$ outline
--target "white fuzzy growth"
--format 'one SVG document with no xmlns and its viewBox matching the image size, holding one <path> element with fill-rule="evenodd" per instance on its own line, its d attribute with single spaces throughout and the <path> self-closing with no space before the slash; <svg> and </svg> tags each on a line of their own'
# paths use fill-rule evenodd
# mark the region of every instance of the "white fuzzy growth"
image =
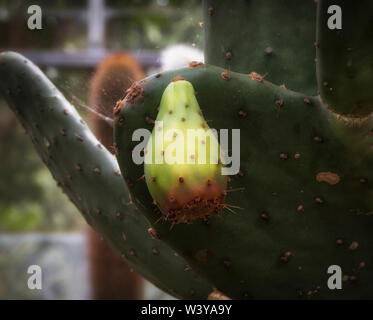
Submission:
<svg viewBox="0 0 373 320">
<path fill-rule="evenodd" d="M 184 44 L 180 44 L 174 45 L 168 47 L 161 52 L 160 62 L 161 66 L 161 71 L 165 71 L 187 67 L 191 61 L 204 62 L 204 56 L 202 51 Z"/>
</svg>

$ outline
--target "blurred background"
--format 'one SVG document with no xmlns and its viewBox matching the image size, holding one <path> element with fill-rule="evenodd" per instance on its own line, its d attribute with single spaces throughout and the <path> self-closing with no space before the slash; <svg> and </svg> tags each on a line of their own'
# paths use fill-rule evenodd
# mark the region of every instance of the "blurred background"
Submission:
<svg viewBox="0 0 373 320">
<path fill-rule="evenodd" d="M 109 150 L 112 143 L 111 129 L 89 111 L 87 106 L 110 117 L 116 100 L 124 97 L 126 88 L 134 81 L 152 73 L 185 66 L 192 60 L 202 61 L 201 1 L 197 0 L 54 0 L 37 1 L 0 0 L 0 51 L 11 50 L 22 53 L 39 66 L 77 109 L 93 129 L 97 136 Z M 0 299 L 172 299 L 135 274 L 86 224 L 77 210 L 57 186 L 47 169 L 38 157 L 30 141 L 6 104 L 0 96 Z M 27 267 L 34 264 L 41 266 L 43 273 L 43 290 L 30 290 L 27 286 Z M 27 20 L 30 16 L 27 11 L 30 5 L 39 5 L 42 10 L 42 30 L 29 30 Z"/>
</svg>

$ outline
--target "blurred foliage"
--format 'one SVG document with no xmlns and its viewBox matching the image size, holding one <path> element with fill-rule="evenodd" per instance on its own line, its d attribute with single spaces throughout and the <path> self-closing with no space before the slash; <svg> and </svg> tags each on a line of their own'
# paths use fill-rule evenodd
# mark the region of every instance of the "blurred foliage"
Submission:
<svg viewBox="0 0 373 320">
<path fill-rule="evenodd" d="M 16 231 L 20 231 L 33 230 L 37 228 L 41 225 L 43 217 L 43 211 L 41 206 L 32 202 L 21 205 L 12 204 L 7 207 L 0 207 L 0 230 L 9 232 Z"/>
<path fill-rule="evenodd" d="M 0 98 L 0 232 L 13 232 L 29 230 L 48 231 L 78 229 L 84 222 L 75 208 L 57 186 L 46 167 L 42 164 L 25 132 L 18 123 L 15 117 Z M 202 47 L 202 30 L 199 25 L 201 18 L 201 0 L 106 0 L 109 17 L 106 22 L 106 31 L 105 44 L 107 48 L 130 50 L 159 50 L 170 44 L 185 43 L 198 47 Z M 48 50 L 78 50 L 88 47 L 87 32 L 87 0 L 0 0 L 0 51 L 6 49 L 21 50 L 25 49 Z M 83 118 L 87 118 L 88 112 L 86 105 L 89 82 L 93 70 L 72 69 L 58 69 L 51 67 L 44 70 L 48 76 L 71 102 L 77 107 Z M 43 11 L 43 30 L 28 30 L 27 25 L 27 7 L 33 4 L 40 5 Z"/>
<path fill-rule="evenodd" d="M 194 44 L 198 47 L 202 47 L 202 31 L 198 24 L 201 19 L 200 0 L 106 0 L 109 16 L 106 22 L 106 44 L 107 48 L 144 49 L 153 49 L 164 48 L 166 45 L 182 41 L 190 44 Z M 0 0 L 0 47 L 5 48 L 78 50 L 87 47 L 87 1 L 37 0 Z M 38 4 L 43 10 L 42 30 L 28 30 L 27 25 L 27 7 L 33 4 Z"/>
<path fill-rule="evenodd" d="M 148 1 L 149 5 L 137 10 L 129 10 L 129 14 L 121 17 L 111 19 L 107 25 L 107 36 L 109 47 L 124 47 L 130 49 L 161 49 L 168 45 L 183 42 L 198 47 L 202 47 L 202 30 L 199 24 L 202 18 L 200 7 L 200 1 L 191 0 L 189 1 L 169 1 L 170 5 L 164 6 L 158 5 L 156 1 Z M 119 34 L 118 38 L 118 30 L 123 30 Z M 163 2 L 168 4 L 168 1 Z M 158 1 L 160 3 L 164 1 Z"/>
</svg>

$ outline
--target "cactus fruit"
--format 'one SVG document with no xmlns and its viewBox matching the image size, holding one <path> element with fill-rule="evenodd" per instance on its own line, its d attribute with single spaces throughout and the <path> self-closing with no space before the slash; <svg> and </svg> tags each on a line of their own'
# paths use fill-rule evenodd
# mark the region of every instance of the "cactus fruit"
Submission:
<svg viewBox="0 0 373 320">
<path fill-rule="evenodd" d="M 371 232 L 373 228 L 373 174 L 370 166 L 373 161 L 373 116 L 370 111 L 369 87 L 373 84 L 369 51 L 357 49 L 358 60 L 350 60 L 344 52 L 340 60 L 357 67 L 360 75 L 350 82 L 345 79 L 344 64 L 334 73 L 337 65 L 324 66 L 328 58 L 328 45 L 323 44 L 330 35 L 321 29 L 327 28 L 319 14 L 325 9 L 325 0 L 318 0 L 318 33 L 319 39 L 318 88 L 323 79 L 330 76 L 333 92 L 320 90 L 321 98 L 313 95 L 315 71 L 308 58 L 315 52 L 309 26 L 297 28 L 297 34 L 293 35 L 300 9 L 306 22 L 316 13 L 308 8 L 314 1 L 281 0 L 265 1 L 256 0 L 235 2 L 206 0 L 204 5 L 206 65 L 194 63 L 188 68 L 151 76 L 132 85 L 124 99 L 116 105 L 114 127 L 118 163 L 134 204 L 151 225 L 151 231 L 184 257 L 190 267 L 214 287 L 213 291 L 234 299 L 266 298 L 275 299 L 293 299 L 297 297 L 324 299 L 352 299 L 371 298 L 373 293 L 373 244 Z M 163 95 L 176 98 L 175 103 L 162 105 L 162 110 L 183 102 L 187 82 L 194 88 L 204 116 L 212 129 L 238 129 L 243 141 L 240 153 L 240 172 L 228 178 L 224 205 L 241 207 L 237 214 L 212 215 L 207 219 L 194 219 L 192 223 L 175 223 L 175 218 L 157 223 L 163 217 L 152 197 L 164 197 L 170 190 L 164 185 L 156 192 L 142 178 L 149 168 L 133 163 L 133 153 L 140 143 L 131 139 L 138 128 L 153 131 L 156 117 L 163 117 L 161 110 L 157 110 Z M 96 207 L 98 199 L 109 207 L 117 202 L 102 199 L 99 186 L 92 190 L 92 178 L 88 175 L 85 180 L 77 180 L 77 186 L 66 180 L 67 189 L 80 207 L 76 194 L 83 194 L 88 207 L 82 208 L 89 222 L 93 218 L 84 211 Z M 155 261 L 140 255 L 136 261 L 134 251 L 129 251 L 128 260 L 149 276 L 170 288 L 171 279 L 181 288 L 188 281 L 166 278 L 176 273 L 166 273 Z M 359 25 L 367 24 L 372 12 L 370 1 L 334 0 L 333 4 L 341 6 L 345 21 L 362 20 Z M 6 67 L 11 80 L 1 84 L 6 95 L 17 101 L 15 107 L 22 105 L 22 92 L 17 91 L 19 83 L 24 83 L 21 71 L 25 68 L 19 60 L 11 71 Z M 72 160 L 56 151 L 50 160 L 37 134 L 36 145 L 59 179 L 67 166 L 63 161 L 77 161 L 80 154 L 70 153 Z M 118 238 L 118 224 L 113 224 L 110 214 L 94 220 L 97 229 L 119 248 L 124 248 Z M 329 290 L 329 266 L 340 266 L 342 290 Z M 35 96 L 35 87 L 29 87 L 31 94 L 27 100 L 38 106 L 51 105 L 51 99 Z M 117 181 L 105 175 L 104 187 L 114 192 Z M 71 132 L 79 131 L 81 126 L 71 126 L 70 145 L 63 150 L 77 150 Z M 264 45 L 269 47 L 271 62 L 266 63 L 260 53 Z M 100 160 L 88 149 L 84 159 L 90 163 Z M 179 83 L 182 89 L 180 94 L 165 91 Z M 137 220 L 136 231 L 142 230 L 145 221 Z M 362 85 L 354 92 L 348 91 L 350 83 L 352 90 L 360 81 Z M 174 174 L 175 164 L 163 175 Z M 297 57 L 297 50 L 304 50 L 306 55 Z M 353 39 L 346 29 L 347 44 Z M 48 133 L 56 128 L 45 123 Z M 286 18 L 274 23 L 277 14 Z M 355 44 L 368 47 L 364 39 Z M 56 170 L 56 156 L 60 156 L 58 163 L 61 169 Z M 283 25 L 295 21 L 287 30 Z M 363 101 L 361 109 L 352 108 Z M 190 222 L 186 217 L 176 222 Z M 131 233 L 131 237 L 139 239 L 140 235 Z M 198 121 L 183 128 L 199 125 Z M 198 169 L 186 174 L 185 180 Z M 295 50 L 287 50 L 291 42 Z M 337 50 L 342 43 L 336 39 Z M 5 78 L 0 67 L 0 79 Z M 285 86 L 303 93 L 287 90 Z M 187 81 L 172 82 L 175 78 Z M 68 121 L 61 116 L 60 123 Z M 249 35 L 253 41 L 245 41 Z M 281 40 L 276 39 L 277 31 Z"/>
<path fill-rule="evenodd" d="M 34 64 L 19 54 L 8 52 L 0 53 L 0 92 L 13 110 L 31 138 L 40 156 L 51 172 L 58 184 L 83 215 L 88 224 L 94 228 L 127 262 L 134 270 L 165 291 L 180 298 L 206 299 L 212 289 L 208 283 L 187 267 L 184 260 L 160 240 L 153 239 L 148 231 L 149 225 L 145 218 L 137 211 L 131 200 L 114 156 L 109 153 L 97 140 L 73 107 Z"/>
<path fill-rule="evenodd" d="M 227 176 L 222 175 L 222 165 L 219 154 L 219 144 L 204 118 L 197 101 L 193 87 L 188 81 L 177 79 L 167 86 L 162 97 L 153 131 L 145 150 L 145 159 L 149 161 L 144 166 L 146 183 L 155 203 L 160 209 L 165 219 L 177 223 L 187 223 L 197 219 L 205 219 L 212 214 L 219 214 L 224 205 L 224 200 L 226 193 Z"/>
</svg>

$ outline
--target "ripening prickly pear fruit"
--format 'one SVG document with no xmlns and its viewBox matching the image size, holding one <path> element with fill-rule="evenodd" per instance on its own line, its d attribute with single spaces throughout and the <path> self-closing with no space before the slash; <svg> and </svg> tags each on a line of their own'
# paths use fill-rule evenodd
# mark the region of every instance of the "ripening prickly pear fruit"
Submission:
<svg viewBox="0 0 373 320">
<path fill-rule="evenodd" d="M 192 84 L 184 80 L 178 80 L 170 83 L 164 91 L 158 113 L 152 133 L 145 150 L 145 176 L 147 185 L 155 203 L 159 208 L 164 218 L 175 223 L 190 223 L 196 219 L 204 219 L 213 214 L 218 214 L 224 206 L 224 201 L 226 193 L 227 176 L 222 175 L 222 164 L 220 158 L 220 150 L 216 131 L 209 128 L 198 104 Z"/>
</svg>

